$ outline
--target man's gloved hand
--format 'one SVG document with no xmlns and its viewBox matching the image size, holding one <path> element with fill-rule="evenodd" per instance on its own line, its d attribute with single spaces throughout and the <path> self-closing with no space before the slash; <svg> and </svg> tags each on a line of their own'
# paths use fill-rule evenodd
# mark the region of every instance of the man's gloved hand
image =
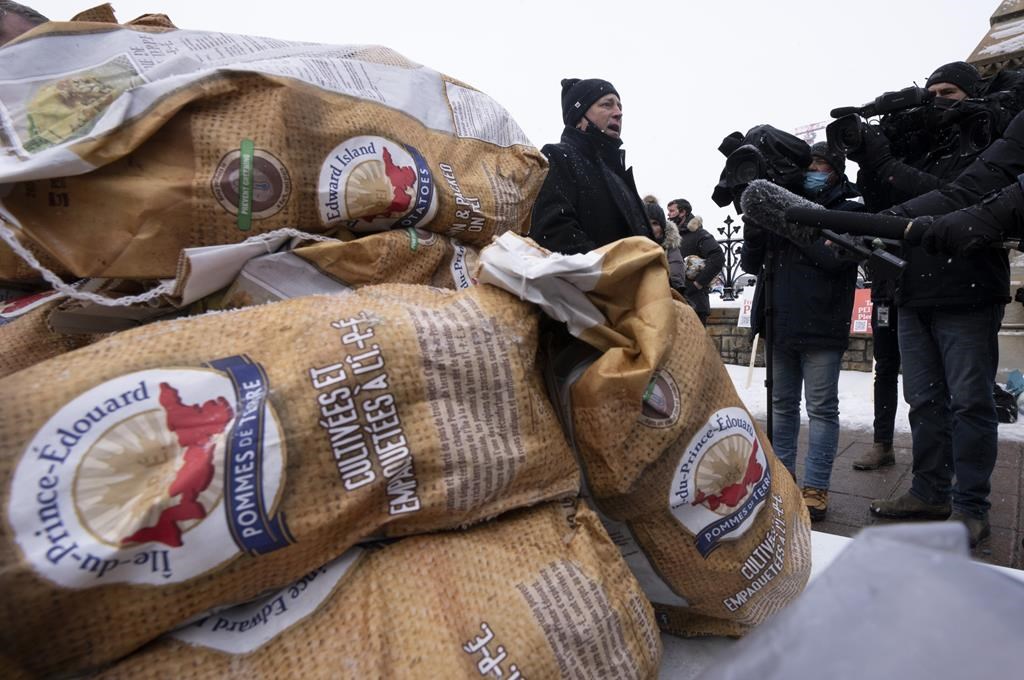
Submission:
<svg viewBox="0 0 1024 680">
<path fill-rule="evenodd" d="M 848 157 L 859 165 L 877 173 L 884 165 L 893 160 L 890 148 L 889 141 L 878 125 L 872 124 L 865 124 L 861 126 L 862 142 L 858 148 L 849 152 Z"/>
<path fill-rule="evenodd" d="M 928 252 L 956 255 L 970 254 L 1002 240 L 1008 235 L 1016 237 L 1024 233 L 1024 190 L 1018 181 L 987 197 L 979 204 L 934 218 L 916 218 L 910 232 L 917 232 L 920 227 L 920 242 Z"/>
</svg>

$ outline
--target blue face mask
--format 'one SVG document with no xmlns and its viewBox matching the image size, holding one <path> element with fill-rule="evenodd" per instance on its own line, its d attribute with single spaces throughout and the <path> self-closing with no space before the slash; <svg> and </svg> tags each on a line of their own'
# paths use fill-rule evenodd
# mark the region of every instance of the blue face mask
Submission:
<svg viewBox="0 0 1024 680">
<path fill-rule="evenodd" d="M 831 173 L 816 171 L 809 171 L 805 173 L 803 184 L 805 190 L 814 193 L 818 193 L 827 186 Z"/>
</svg>

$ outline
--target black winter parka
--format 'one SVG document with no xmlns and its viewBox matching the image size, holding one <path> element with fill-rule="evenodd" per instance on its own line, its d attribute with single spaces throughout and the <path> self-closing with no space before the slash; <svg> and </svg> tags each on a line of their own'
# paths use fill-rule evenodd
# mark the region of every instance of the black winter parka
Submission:
<svg viewBox="0 0 1024 680">
<path fill-rule="evenodd" d="M 1016 115 L 1006 129 L 1003 136 L 988 147 L 960 174 L 951 183 L 907 201 L 893 208 L 893 212 L 902 216 L 942 215 L 975 204 L 987 195 L 1015 182 L 1024 171 L 1024 111 Z"/>
<path fill-rule="evenodd" d="M 696 255 L 705 260 L 704 268 L 693 281 L 687 281 L 684 295 L 691 305 L 703 319 L 710 315 L 709 289 L 713 280 L 721 271 L 725 263 L 724 252 L 712 234 L 703 228 L 700 216 L 691 216 L 686 223 L 685 228 L 681 233 L 679 251 L 683 258 Z M 698 288 L 694 283 L 701 284 Z"/>
<path fill-rule="evenodd" d="M 928 155 L 918 170 L 905 163 L 893 164 L 889 171 L 896 175 L 902 190 L 891 195 L 905 201 L 892 210 L 904 216 L 938 215 L 977 202 L 984 194 L 1014 181 L 1024 165 L 1024 121 L 1019 113 L 1004 132 L 1004 136 L 979 154 L 952 153 L 944 156 L 934 152 Z M 898 305 L 917 308 L 971 307 L 981 304 L 1003 304 L 1009 301 L 1009 265 L 1006 251 L 991 249 L 967 256 L 931 255 L 919 246 L 903 248 L 902 256 L 908 264 L 896 288 L 895 300 Z M 871 183 L 878 180 L 860 173 L 858 183 L 867 198 L 873 194 Z M 869 203 L 869 208 L 881 209 L 889 206 Z"/>
<path fill-rule="evenodd" d="M 566 126 L 558 144 L 545 145 L 541 150 L 549 162 L 549 171 L 535 202 L 529 236 L 547 249 L 566 254 L 583 253 L 623 238 L 637 235 L 653 237 L 642 202 L 637 192 L 632 169 L 626 169 L 620 149 L 621 141 L 612 138 L 592 127 L 585 131 Z"/>
<path fill-rule="evenodd" d="M 857 272 L 857 264 L 841 255 L 821 237 L 809 246 L 799 245 L 753 224 L 744 217 L 745 225 L 741 264 L 743 271 L 758 274 L 752 312 L 752 332 L 765 334 L 765 287 L 768 277 L 762 270 L 769 250 L 773 252 L 771 277 L 773 282 L 773 345 L 789 349 L 821 349 L 846 350 L 849 340 L 849 330 Z M 863 205 L 849 200 L 858 194 L 849 182 L 845 180 L 813 200 L 830 209 L 863 211 Z"/>
</svg>

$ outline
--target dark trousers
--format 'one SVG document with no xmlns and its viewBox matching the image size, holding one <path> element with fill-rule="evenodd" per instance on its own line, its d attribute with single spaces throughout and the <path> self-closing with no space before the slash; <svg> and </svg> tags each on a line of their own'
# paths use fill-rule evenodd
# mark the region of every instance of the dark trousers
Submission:
<svg viewBox="0 0 1024 680">
<path fill-rule="evenodd" d="M 898 316 L 896 307 L 890 302 L 873 304 L 872 309 L 873 359 L 875 363 L 874 386 L 874 442 L 891 443 L 894 437 L 894 431 L 898 402 L 898 380 L 901 362 L 899 349 Z M 883 303 L 888 306 L 888 325 L 881 325 L 878 318 L 879 308 Z"/>
<path fill-rule="evenodd" d="M 910 492 L 922 501 L 935 504 L 947 502 L 951 494 L 954 508 L 975 516 L 983 516 L 989 509 L 990 477 L 996 461 L 998 424 L 993 397 L 993 388 L 998 362 L 998 334 L 1005 305 L 986 304 L 971 308 L 899 308 L 899 335 L 904 377 L 904 396 L 910 407 L 909 417 L 913 439 L 913 479 Z"/>
</svg>

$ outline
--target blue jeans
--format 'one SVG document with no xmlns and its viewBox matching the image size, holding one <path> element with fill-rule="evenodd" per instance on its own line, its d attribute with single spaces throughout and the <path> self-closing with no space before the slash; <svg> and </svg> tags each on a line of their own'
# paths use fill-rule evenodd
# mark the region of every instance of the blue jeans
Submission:
<svg viewBox="0 0 1024 680">
<path fill-rule="evenodd" d="M 936 504 L 949 502 L 951 494 L 954 508 L 975 516 L 984 516 L 989 508 L 990 477 L 996 460 L 998 424 L 993 397 L 994 380 L 998 364 L 998 332 L 1004 312 L 1004 305 L 982 305 L 972 308 L 899 308 L 899 338 L 904 374 L 904 397 L 910 406 L 909 417 L 913 440 L 913 481 L 910 493 L 924 502 Z"/>
<path fill-rule="evenodd" d="M 772 442 L 775 453 L 788 470 L 795 474 L 797 443 L 801 422 L 800 407 L 802 383 L 804 388 L 809 422 L 809 447 L 805 467 L 804 486 L 825 489 L 829 488 L 833 462 L 837 450 L 839 430 L 838 383 L 843 352 L 839 350 L 808 349 L 798 350 L 775 347 L 773 353 L 773 370 L 772 407 L 773 411 Z"/>
</svg>

